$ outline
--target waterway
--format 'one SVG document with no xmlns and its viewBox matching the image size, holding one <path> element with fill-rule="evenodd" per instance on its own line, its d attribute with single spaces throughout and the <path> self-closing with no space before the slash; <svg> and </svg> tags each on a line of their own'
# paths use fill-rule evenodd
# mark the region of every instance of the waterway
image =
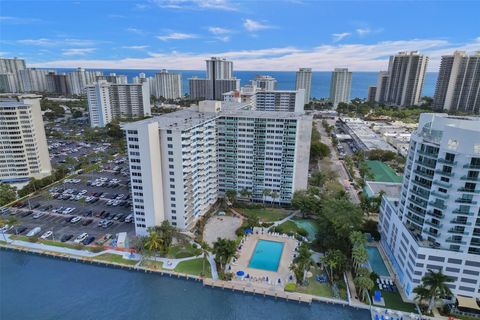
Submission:
<svg viewBox="0 0 480 320">
<path fill-rule="evenodd" d="M 17 252 L 0 250 L 0 319 L 5 320 L 16 319 L 29 320 L 60 319 L 64 320 L 111 319 L 133 319 L 137 320 L 148 319 L 193 319 L 197 320 L 208 319 L 216 320 L 227 319 L 238 320 L 273 319 L 278 320 L 289 319 L 356 320 L 369 319 L 369 311 L 323 303 L 301 304 L 297 302 L 290 302 L 224 290 L 204 287 L 198 282 L 157 275 L 84 264 Z"/>
</svg>

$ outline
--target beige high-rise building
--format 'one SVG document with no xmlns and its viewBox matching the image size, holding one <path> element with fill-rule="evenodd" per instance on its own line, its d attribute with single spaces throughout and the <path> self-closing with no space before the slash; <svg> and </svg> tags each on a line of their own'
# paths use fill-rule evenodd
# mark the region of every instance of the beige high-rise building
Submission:
<svg viewBox="0 0 480 320">
<path fill-rule="evenodd" d="M 9 73 L 13 74 L 16 92 L 21 92 L 22 90 L 22 84 L 19 77 L 18 76 L 18 71 L 26 69 L 25 59 L 21 59 L 14 57 L 16 58 L 0 58 L 0 74 Z"/>
<path fill-rule="evenodd" d="M 156 98 L 163 97 L 166 99 L 178 99 L 182 97 L 182 91 L 181 74 L 177 73 L 170 73 L 164 69 L 157 73 L 156 72 L 155 79 L 155 94 Z"/>
<path fill-rule="evenodd" d="M 378 102 L 396 106 L 405 107 L 419 104 L 423 87 L 428 60 L 427 56 L 421 54 L 417 51 L 413 51 L 411 52 L 400 52 L 399 54 L 390 57 L 388 72 L 388 77 L 386 80 L 386 85 L 383 98 L 380 95 Z M 378 90 L 377 88 L 377 94 L 379 94 Z"/>
<path fill-rule="evenodd" d="M 50 175 L 52 171 L 40 105 L 41 96 L 37 95 L 15 95 L 8 97 L 0 97 L 0 181 L 7 183 L 18 183 L 27 181 L 31 177 L 38 179 Z"/>
<path fill-rule="evenodd" d="M 464 51 L 457 51 L 452 55 L 442 56 L 441 64 L 435 92 L 433 107 L 435 110 L 458 111 L 477 114 L 480 114 L 480 51 L 470 56 Z"/>
<path fill-rule="evenodd" d="M 312 72 L 312 68 L 300 68 L 296 73 L 296 90 L 303 89 L 305 90 L 305 104 L 309 104 L 311 96 Z"/>
<path fill-rule="evenodd" d="M 335 68 L 332 74 L 331 80 L 330 91 L 330 100 L 335 108 L 337 107 L 340 102 L 345 102 L 343 103 L 349 102 L 350 98 L 351 86 L 352 76 L 352 72 L 349 72 L 347 68 Z"/>
</svg>

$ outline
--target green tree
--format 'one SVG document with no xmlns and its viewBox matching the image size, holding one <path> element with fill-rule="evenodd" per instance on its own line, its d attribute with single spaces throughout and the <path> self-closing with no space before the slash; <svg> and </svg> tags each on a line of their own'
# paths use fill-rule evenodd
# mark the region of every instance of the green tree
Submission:
<svg viewBox="0 0 480 320">
<path fill-rule="evenodd" d="M 237 191 L 235 190 L 230 189 L 226 191 L 226 196 L 229 201 L 229 202 L 234 203 L 236 199 L 237 193 Z"/>
<path fill-rule="evenodd" d="M 270 196 L 272 191 L 270 189 L 266 188 L 262 190 L 263 200 L 263 204 L 265 204 L 265 198 Z"/>
<path fill-rule="evenodd" d="M 361 275 L 363 276 L 358 276 L 354 278 L 354 282 L 357 292 L 361 294 L 363 302 L 364 301 L 366 301 L 366 296 L 368 296 L 368 292 L 374 288 L 374 282 L 367 276 L 365 276 Z"/>
<path fill-rule="evenodd" d="M 329 250 L 321 257 L 320 261 L 324 266 L 330 281 L 332 283 L 341 276 L 346 269 L 347 261 L 347 257 L 339 250 Z"/>
<path fill-rule="evenodd" d="M 323 187 L 327 180 L 327 175 L 322 172 L 317 172 L 313 173 L 309 180 L 309 184 L 316 187 L 321 188 Z"/>
<path fill-rule="evenodd" d="M 218 238 L 216 242 L 213 243 L 213 252 L 215 255 L 215 260 L 220 266 L 223 271 L 224 269 L 226 264 L 231 258 L 235 256 L 236 250 L 236 242 L 233 240 L 226 239 L 222 238 Z"/>
<path fill-rule="evenodd" d="M 302 285 L 306 283 L 306 276 L 308 272 L 313 264 L 311 257 L 311 252 L 306 243 L 302 243 L 299 248 L 297 256 L 296 256 L 290 269 L 294 272 L 296 279 L 297 284 Z"/>
<path fill-rule="evenodd" d="M 144 245 L 147 250 L 151 252 L 160 252 L 162 249 L 163 245 L 162 240 L 159 236 L 159 235 L 155 229 L 156 228 L 149 228 L 148 231 L 148 235 L 144 243 Z"/>
<path fill-rule="evenodd" d="M 12 202 L 16 199 L 16 189 L 13 187 L 9 185 L 4 183 L 0 183 L 0 206 L 2 206 Z"/>
<path fill-rule="evenodd" d="M 155 232 L 156 232 L 160 240 L 161 246 L 161 251 L 164 255 L 165 254 L 167 253 L 171 245 L 173 240 L 173 236 L 175 235 L 176 231 L 174 227 L 170 225 L 170 223 L 166 220 L 164 220 L 160 226 L 156 226 L 155 228 Z"/>
<path fill-rule="evenodd" d="M 453 281 L 449 276 L 443 274 L 442 271 L 435 272 L 431 270 L 428 270 L 428 273 L 424 275 L 421 281 L 421 285 L 416 287 L 413 291 L 421 300 L 428 300 L 428 306 L 427 313 L 430 314 L 433 307 L 436 301 L 446 296 L 451 295 L 451 291 L 447 284 Z"/>
<path fill-rule="evenodd" d="M 275 191 L 273 191 L 274 192 L 271 192 L 270 196 L 272 199 L 273 204 L 275 201 L 275 199 L 279 198 L 279 194 Z"/>
</svg>

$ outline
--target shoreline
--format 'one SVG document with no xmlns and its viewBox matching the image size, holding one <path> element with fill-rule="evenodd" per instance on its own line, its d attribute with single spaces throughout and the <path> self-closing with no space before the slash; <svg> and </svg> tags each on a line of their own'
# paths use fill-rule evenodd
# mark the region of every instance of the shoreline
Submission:
<svg viewBox="0 0 480 320">
<path fill-rule="evenodd" d="M 350 307 L 356 309 L 372 310 L 370 306 L 352 304 L 346 301 L 293 292 L 280 292 L 260 289 L 228 281 L 218 280 L 162 269 L 154 269 L 138 265 L 140 261 L 133 265 L 101 260 L 94 257 L 88 257 L 78 256 L 46 250 L 41 250 L 13 244 L 2 241 L 0 243 L 0 250 L 18 252 L 46 257 L 47 258 L 64 260 L 72 262 L 94 265 L 131 271 L 155 274 L 162 276 L 176 277 L 177 279 L 190 280 L 197 282 L 201 282 L 203 286 L 215 289 L 230 290 L 234 292 L 254 295 L 258 295 L 275 300 L 280 299 L 286 302 L 296 302 L 310 305 L 314 302 L 333 304 L 344 307 Z"/>
</svg>

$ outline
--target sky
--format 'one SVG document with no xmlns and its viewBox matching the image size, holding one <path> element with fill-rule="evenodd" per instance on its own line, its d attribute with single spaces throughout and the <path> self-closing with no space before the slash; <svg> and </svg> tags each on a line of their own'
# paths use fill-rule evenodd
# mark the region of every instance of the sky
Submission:
<svg viewBox="0 0 480 320">
<path fill-rule="evenodd" d="M 0 5 L 0 57 L 24 57 L 29 67 L 80 67 L 93 68 L 203 70 L 206 66 L 204 60 L 212 56 L 220 56 L 233 60 L 235 70 L 287 71 L 309 66 L 316 71 L 329 71 L 336 67 L 347 67 L 354 71 L 378 71 L 387 69 L 389 56 L 400 51 L 418 50 L 430 56 L 428 71 L 437 71 L 441 56 L 459 50 L 471 51 L 480 50 L 480 1 L 333 1 L 311 0 L 155 0 L 143 1 L 119 0 L 49 1 L 1 0 Z"/>
</svg>

